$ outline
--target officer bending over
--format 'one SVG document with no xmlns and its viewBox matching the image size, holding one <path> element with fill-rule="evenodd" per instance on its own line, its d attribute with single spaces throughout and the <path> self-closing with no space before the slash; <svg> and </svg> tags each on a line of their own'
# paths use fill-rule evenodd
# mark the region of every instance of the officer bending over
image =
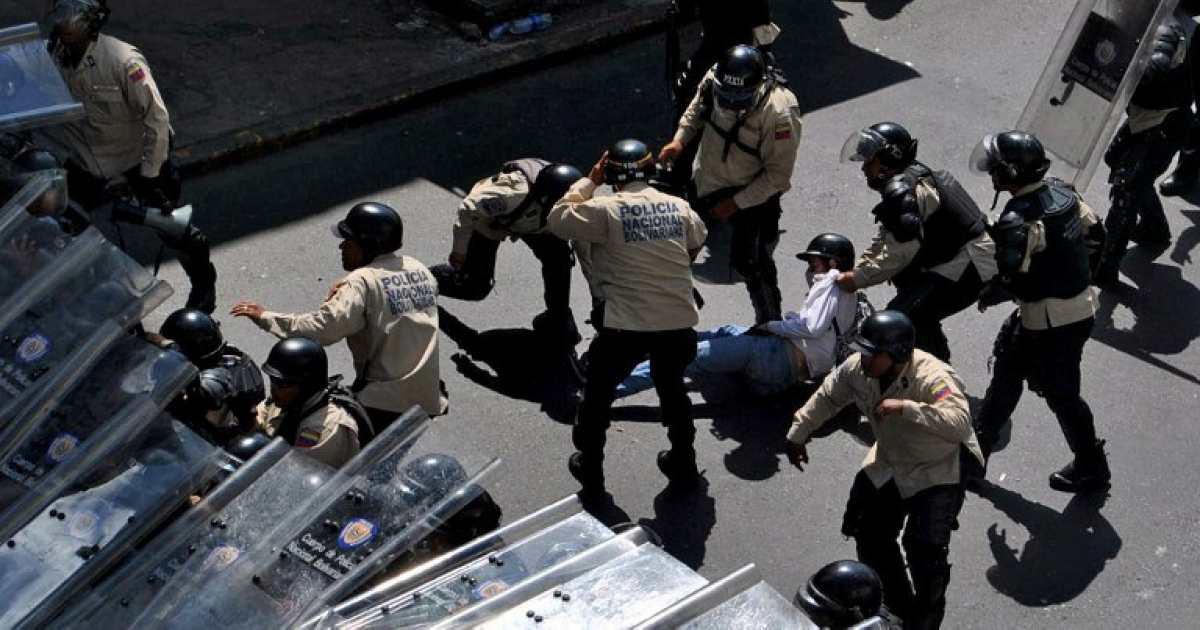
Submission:
<svg viewBox="0 0 1200 630">
<path fill-rule="evenodd" d="M 671 449 L 659 452 L 658 465 L 672 483 L 689 486 L 699 480 L 693 444 L 695 432 L 690 401 L 684 382 L 684 370 L 695 356 L 698 313 L 693 294 L 691 263 L 706 238 L 706 227 L 686 202 L 649 187 L 646 182 L 654 172 L 654 159 L 648 147 L 639 140 L 618 141 L 566 194 L 547 216 L 550 231 L 562 238 L 583 241 L 590 245 L 589 271 L 594 294 L 604 301 L 592 316 L 598 332 L 588 351 L 587 380 L 572 436 L 577 451 L 569 457 L 569 470 L 588 493 L 604 492 L 603 458 L 610 411 L 618 384 L 648 354 Z M 593 199 L 595 188 L 607 182 L 617 194 Z"/>
<path fill-rule="evenodd" d="M 867 185 L 881 194 L 882 200 L 872 211 L 880 228 L 853 271 L 844 271 L 838 281 L 844 290 L 853 291 L 891 281 L 898 293 L 886 308 L 905 312 L 917 327 L 916 346 L 947 362 L 952 355 L 940 321 L 974 304 L 984 283 L 995 275 L 994 246 L 986 231 L 986 218 L 963 187 L 947 171 L 934 171 L 916 159 L 918 143 L 902 125 L 883 121 L 852 134 L 843 147 L 842 162 L 860 161 Z"/>
<path fill-rule="evenodd" d="M 1051 165 L 1038 138 L 1024 132 L 1012 131 L 985 137 L 974 151 L 972 169 L 990 175 L 995 189 L 1013 194 L 992 230 L 997 244 L 998 290 L 1014 294 L 1020 306 L 1006 324 L 996 342 L 994 373 L 975 424 L 985 459 L 991 455 L 1001 430 L 1018 404 L 1026 381 L 1031 390 L 1043 396 L 1058 420 L 1075 459 L 1049 477 L 1050 487 L 1067 492 L 1106 487 L 1111 476 L 1101 440 L 1097 440 L 1093 414 L 1080 392 L 1082 352 L 1094 325 L 1095 295 L 1090 286 L 1089 238 L 1094 242 L 1100 229 L 1096 215 L 1074 191 L 1056 182 L 1041 179 Z M 982 309 L 1004 298 L 991 299 L 992 286 L 979 302 Z"/>
<path fill-rule="evenodd" d="M 545 231 L 544 218 L 546 213 L 582 175 L 576 168 L 563 164 L 550 164 L 544 160 L 528 158 L 506 163 L 500 173 L 479 181 L 461 202 L 453 232 L 453 244 L 448 263 L 431 267 L 441 296 L 473 301 L 483 300 L 493 288 L 497 249 L 505 238 L 524 241 L 541 263 L 546 311 L 534 318 L 534 329 L 560 335 L 574 344 L 578 342 L 578 332 L 570 306 L 570 281 L 574 258 L 569 243 Z"/>
<path fill-rule="evenodd" d="M 333 286 L 319 310 L 303 314 L 273 313 L 254 301 L 241 301 L 230 310 L 233 315 L 247 317 L 276 337 L 305 336 L 327 346 L 346 339 L 357 375 L 351 388 L 370 414 L 376 434 L 414 405 L 420 405 L 430 416 L 444 413 L 447 405 L 439 380 L 437 285 L 428 269 L 414 258 L 398 253 L 403 241 L 403 222 L 394 209 L 381 203 L 367 202 L 352 206 L 345 219 L 333 226 L 333 233 L 343 240 L 340 246 L 342 265 L 349 274 Z"/>
<path fill-rule="evenodd" d="M 745 278 L 757 324 L 782 319 L 781 298 L 773 252 L 779 238 L 780 196 L 789 190 L 801 132 L 801 116 L 796 97 L 774 72 L 770 72 L 762 53 L 753 47 L 741 45 L 729 49 L 722 60 L 708 73 L 680 121 L 673 140 L 662 148 L 658 158 L 666 164 L 678 158 L 685 144 L 703 130 L 694 180 L 699 199 L 695 206 L 701 214 L 719 221 L 729 220 L 732 228 L 730 259 L 733 269 Z"/>
<path fill-rule="evenodd" d="M 983 461 L 971 425 L 969 408 L 961 380 L 951 368 L 925 351 L 914 350 L 915 330 L 910 319 L 901 312 L 884 310 L 874 313 L 863 322 L 855 347 L 860 351 L 831 372 L 815 395 L 797 413 L 787 437 L 788 460 L 799 469 L 809 461 L 806 446 L 811 435 L 844 407 L 853 403 L 868 419 L 876 439 L 854 481 L 843 522 L 842 533 L 855 539 L 859 559 L 879 573 L 888 609 L 903 619 L 905 628 L 939 628 L 945 609 L 945 594 L 950 579 L 949 544 L 964 498 L 960 459 Z M 904 555 L 896 541 L 902 530 Z"/>
<path fill-rule="evenodd" d="M 263 366 L 263 371 L 270 379 L 270 396 L 257 407 L 257 426 L 270 437 L 281 437 L 292 446 L 323 463 L 338 468 L 358 454 L 361 445 L 374 436 L 362 432 L 370 432 L 370 423 L 365 411 L 351 393 L 339 386 L 340 378 L 328 378 L 328 361 L 324 348 L 315 341 L 301 337 L 291 337 L 276 343 Z"/>
<path fill-rule="evenodd" d="M 226 343 L 218 325 L 210 316 L 198 310 L 185 308 L 171 313 L 161 326 L 156 341 L 180 352 L 198 368 L 199 374 L 169 408 L 173 415 L 206 435 L 219 445 L 225 445 L 237 435 L 254 431 L 257 425 L 256 407 L 265 399 L 264 383 L 257 364 L 241 350 Z"/>
<path fill-rule="evenodd" d="M 854 328 L 859 311 L 859 295 L 839 288 L 836 282 L 840 270 L 851 269 L 854 263 L 854 245 L 843 235 L 829 233 L 818 235 L 796 257 L 807 262 L 808 268 L 805 276 L 810 288 L 799 312 L 788 312 L 782 320 L 768 322 L 752 329 L 731 325 L 699 332 L 696 357 L 687 367 L 685 375 L 693 379 L 703 375 L 740 373 L 745 375 L 751 388 L 758 394 L 766 396 L 781 394 L 803 382 L 822 378 L 843 358 L 839 341 Z M 650 362 L 641 362 L 617 389 L 617 396 L 621 398 L 653 387 Z"/>
</svg>

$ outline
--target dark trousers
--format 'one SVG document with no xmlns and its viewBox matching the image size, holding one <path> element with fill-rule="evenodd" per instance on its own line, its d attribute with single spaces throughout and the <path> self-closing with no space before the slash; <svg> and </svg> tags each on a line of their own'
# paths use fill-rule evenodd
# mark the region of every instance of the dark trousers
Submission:
<svg viewBox="0 0 1200 630">
<path fill-rule="evenodd" d="M 215 267 L 211 262 L 209 240 L 195 225 L 189 225 L 184 235 L 177 239 L 159 233 L 162 242 L 180 252 L 179 261 L 192 286 L 186 304 L 187 308 L 194 308 L 209 314 L 214 313 L 216 292 L 215 287 L 217 276 Z M 109 181 L 93 175 L 74 162 L 68 160 L 66 167 L 68 178 L 68 189 L 71 199 L 89 213 L 98 207 L 112 200 L 108 191 Z M 169 160 L 162 166 L 164 178 L 173 183 L 166 192 L 172 205 L 178 203 L 181 191 L 173 164 Z M 123 175 L 131 182 L 142 178 L 135 167 Z"/>
<path fill-rule="evenodd" d="M 494 284 L 495 266 L 500 243 L 477 232 L 472 235 L 469 243 L 466 264 L 457 271 L 445 263 L 430 268 L 439 285 L 439 292 L 442 296 L 471 301 L 482 301 L 490 292 Z M 574 264 L 574 257 L 568 242 L 551 234 L 531 234 L 520 237 L 540 262 L 546 310 L 552 313 L 566 313 L 569 309 L 571 271 Z"/>
<path fill-rule="evenodd" d="M 969 263 L 959 280 L 953 281 L 933 272 L 925 271 L 913 274 L 911 278 L 901 276 L 896 278 L 897 294 L 886 307 L 890 310 L 896 310 L 906 313 L 913 322 L 916 332 L 916 347 L 926 351 L 945 362 L 950 362 L 951 352 L 941 324 L 942 320 L 965 309 L 976 302 L 983 285 L 981 278 L 973 263 Z"/>
<path fill-rule="evenodd" d="M 951 532 L 958 528 L 957 516 L 964 502 L 965 493 L 961 484 L 933 486 L 904 499 L 893 480 L 876 489 L 864 472 L 859 472 L 852 487 L 842 534 L 855 537 L 858 559 L 874 569 L 881 579 L 885 602 L 890 610 L 905 620 L 904 628 L 938 628 L 943 620 L 951 566 L 948 561 Z M 897 541 L 902 532 L 903 555 Z"/>
<path fill-rule="evenodd" d="M 1030 389 L 1043 397 L 1054 414 L 1073 453 L 1086 455 L 1095 449 L 1096 439 L 1093 414 L 1080 394 L 1081 382 L 1080 366 L 1083 348 L 1090 336 L 1095 318 L 1045 330 L 1030 330 L 1022 327 L 1015 312 L 1005 324 L 996 343 L 993 376 L 975 423 L 976 434 L 985 457 L 989 457 L 998 439 L 1000 429 L 1008 422 L 1021 397 L 1024 383 L 1028 382 Z"/>
<path fill-rule="evenodd" d="M 729 220 L 732 228 L 730 262 L 734 270 L 744 277 L 757 323 L 782 320 L 781 294 L 778 285 L 778 274 L 773 254 L 779 239 L 779 223 L 781 215 L 780 196 L 776 195 L 760 205 L 742 209 L 731 216 Z"/>
<path fill-rule="evenodd" d="M 1167 170 L 1185 140 L 1190 122 L 1191 111 L 1179 110 L 1171 113 L 1159 126 L 1135 134 L 1131 133 L 1127 123 L 1120 128 L 1104 158 L 1112 170 L 1110 176 L 1110 197 L 1112 205 L 1104 223 L 1108 236 L 1100 267 L 1110 273 L 1116 271 L 1131 239 L 1141 242 L 1169 242 L 1170 231 L 1155 183 Z"/>
<path fill-rule="evenodd" d="M 696 356 L 697 337 L 693 329 L 684 329 L 648 332 L 601 328 L 589 347 L 586 384 L 572 435 L 574 445 L 583 455 L 585 466 L 598 471 L 603 460 L 610 413 L 618 384 L 628 376 L 637 364 L 649 356 L 651 373 L 660 403 L 662 423 L 666 426 L 672 453 L 680 461 L 693 461 L 695 454 L 693 445 L 695 433 L 691 404 L 684 381 L 684 371 Z"/>
</svg>

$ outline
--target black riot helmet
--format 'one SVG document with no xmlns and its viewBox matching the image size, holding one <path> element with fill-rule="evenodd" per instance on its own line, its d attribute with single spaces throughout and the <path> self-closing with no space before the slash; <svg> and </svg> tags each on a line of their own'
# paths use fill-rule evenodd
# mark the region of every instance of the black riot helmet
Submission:
<svg viewBox="0 0 1200 630">
<path fill-rule="evenodd" d="M 1014 130 L 1007 132 L 985 136 L 973 150 L 970 160 L 970 167 L 973 172 L 992 175 L 995 185 L 1021 187 L 1041 181 L 1051 164 L 1041 143 L 1034 135 L 1021 131 Z"/>
<path fill-rule="evenodd" d="M 853 244 L 849 239 L 842 235 L 834 233 L 822 233 L 812 239 L 804 251 L 796 254 L 797 259 L 805 260 L 814 256 L 837 261 L 837 270 L 842 271 L 853 269 L 855 258 L 855 253 Z"/>
<path fill-rule="evenodd" d="M 878 575 L 868 566 L 860 562 L 849 560 L 843 560 L 828 564 L 812 576 L 804 587 L 795 594 L 794 603 L 817 625 L 823 628 L 847 628 L 877 615 L 882 603 L 882 586 Z"/>
<path fill-rule="evenodd" d="M 645 181 L 655 174 L 653 154 L 645 143 L 636 139 L 625 139 L 615 143 L 608 152 L 605 164 L 605 183 L 615 186 L 627 184 L 634 181 Z"/>
<path fill-rule="evenodd" d="M 534 201 L 543 207 L 549 207 L 558 201 L 574 183 L 583 177 L 582 173 L 576 168 L 568 164 L 557 163 L 548 165 L 541 170 L 531 188 L 529 194 L 533 197 Z"/>
<path fill-rule="evenodd" d="M 467 473 L 457 459 L 448 455 L 437 453 L 429 453 L 407 463 L 401 471 L 399 482 L 399 491 L 409 507 L 436 502 L 463 486 L 468 480 Z"/>
<path fill-rule="evenodd" d="M 894 169 L 904 169 L 916 159 L 918 143 L 902 125 L 890 122 L 880 122 L 855 132 L 845 141 L 841 154 L 841 162 L 866 162 L 876 158 L 884 168 Z"/>
<path fill-rule="evenodd" d="M 93 40 L 97 37 L 101 29 L 110 17 L 111 11 L 107 6 L 106 0 L 52 0 L 47 19 L 51 29 L 67 29 L 86 28 Z"/>
<path fill-rule="evenodd" d="M 729 49 L 717 64 L 715 69 L 714 94 L 717 104 L 725 109 L 743 113 L 751 108 L 759 87 L 765 80 L 767 67 L 762 53 L 754 47 L 745 45 L 738 45 Z"/>
<path fill-rule="evenodd" d="M 328 359 L 324 349 L 318 342 L 302 337 L 290 337 L 275 344 L 261 370 L 274 380 L 293 385 L 298 385 L 309 389 L 324 388 L 328 382 Z"/>
<path fill-rule="evenodd" d="M 235 438 L 225 445 L 226 452 L 244 462 L 248 461 L 251 458 L 259 451 L 270 443 L 271 439 L 261 433 L 250 433 Z"/>
<path fill-rule="evenodd" d="M 344 219 L 333 226 L 333 233 L 340 238 L 354 241 L 364 248 L 369 260 L 382 254 L 396 251 L 402 246 L 403 236 L 403 222 L 397 212 L 389 206 L 378 202 L 364 202 L 357 204 L 351 208 Z"/>
<path fill-rule="evenodd" d="M 851 347 L 856 351 L 873 356 L 882 353 L 887 353 L 895 363 L 906 363 L 911 359 L 916 337 L 915 328 L 910 318 L 902 312 L 893 310 L 881 310 L 870 315 L 861 324 L 857 338 L 853 341 Z"/>
<path fill-rule="evenodd" d="M 160 327 L 159 334 L 175 343 L 183 354 L 193 363 L 200 364 L 219 355 L 226 345 L 218 323 L 207 314 L 196 309 L 184 308 L 171 313 Z"/>
</svg>

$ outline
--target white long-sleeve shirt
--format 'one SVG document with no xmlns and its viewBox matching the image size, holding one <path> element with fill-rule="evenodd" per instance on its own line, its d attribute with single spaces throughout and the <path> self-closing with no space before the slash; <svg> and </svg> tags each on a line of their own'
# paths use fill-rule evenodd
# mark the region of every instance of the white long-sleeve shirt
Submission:
<svg viewBox="0 0 1200 630">
<path fill-rule="evenodd" d="M 840 272 L 835 269 L 827 273 L 815 275 L 800 312 L 788 311 L 782 321 L 772 321 L 767 324 L 768 332 L 787 339 L 804 354 L 810 376 L 814 378 L 829 372 L 836 365 L 837 332 L 849 330 L 853 325 L 857 309 L 856 295 L 837 286 L 836 280 Z"/>
</svg>

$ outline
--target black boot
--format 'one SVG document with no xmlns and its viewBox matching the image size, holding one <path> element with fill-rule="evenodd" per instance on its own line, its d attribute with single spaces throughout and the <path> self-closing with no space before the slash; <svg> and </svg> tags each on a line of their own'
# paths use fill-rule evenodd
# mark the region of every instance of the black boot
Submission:
<svg viewBox="0 0 1200 630">
<path fill-rule="evenodd" d="M 578 344 L 582 339 L 574 320 L 573 312 L 569 309 L 559 311 L 546 310 L 534 317 L 532 321 L 532 327 L 534 331 L 547 336 L 556 341 L 562 341 L 571 346 Z"/>
<path fill-rule="evenodd" d="M 670 485 L 680 488 L 687 488 L 694 487 L 699 481 L 701 477 L 696 465 L 694 454 L 690 457 L 682 455 L 675 451 L 659 451 L 657 458 L 657 464 L 660 470 L 668 479 Z"/>
<path fill-rule="evenodd" d="M 1093 448 L 1087 452 L 1077 453 L 1075 458 L 1059 471 L 1049 476 L 1049 484 L 1051 488 L 1059 491 L 1072 493 L 1090 490 L 1107 489 L 1110 485 L 1111 474 L 1103 448 L 1105 444 L 1105 440 L 1097 440 Z"/>
<path fill-rule="evenodd" d="M 1159 185 L 1159 191 L 1162 196 L 1167 197 L 1172 197 L 1181 195 L 1191 190 L 1195 189 L 1200 178 L 1200 165 L 1195 166 L 1189 165 L 1181 165 Z"/>
<path fill-rule="evenodd" d="M 581 493 L 603 493 L 605 488 L 602 458 L 597 456 L 589 456 L 580 451 L 576 451 L 568 458 L 568 469 L 570 473 L 582 486 Z"/>
</svg>

